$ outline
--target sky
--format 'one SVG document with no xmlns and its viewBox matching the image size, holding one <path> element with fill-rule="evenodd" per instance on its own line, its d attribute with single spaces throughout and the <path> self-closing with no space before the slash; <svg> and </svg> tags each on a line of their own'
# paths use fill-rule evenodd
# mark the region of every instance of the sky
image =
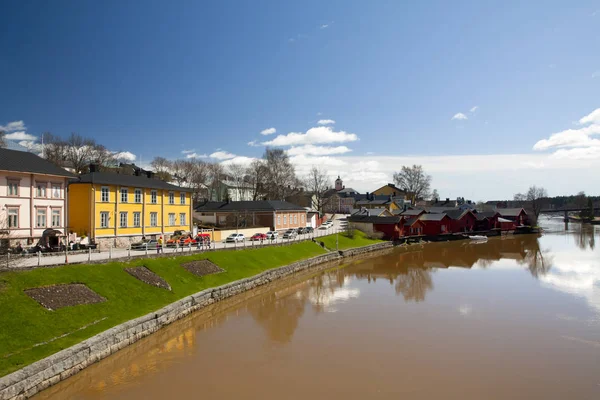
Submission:
<svg viewBox="0 0 600 400">
<path fill-rule="evenodd" d="M 582 191 L 600 196 L 600 1 L 474 1 L 470 2 L 332 1 L 176 1 L 67 1 L 53 2 L 0 0 L 0 125 L 15 142 L 38 141 L 42 131 L 65 137 L 74 132 L 90 138 L 144 166 L 156 155 L 172 159 L 192 157 L 214 162 L 247 163 L 263 154 L 266 146 L 285 148 L 301 177 L 314 165 L 324 168 L 334 178 L 340 175 L 347 187 L 369 192 L 390 181 L 402 165 L 422 164 L 441 197 L 463 197 L 475 200 L 507 199 L 535 184 L 546 187 L 550 195 L 566 195 Z"/>
</svg>

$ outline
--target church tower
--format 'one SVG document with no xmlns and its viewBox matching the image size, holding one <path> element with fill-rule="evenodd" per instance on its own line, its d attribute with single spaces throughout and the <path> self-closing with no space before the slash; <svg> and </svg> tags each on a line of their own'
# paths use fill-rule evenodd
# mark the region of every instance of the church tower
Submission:
<svg viewBox="0 0 600 400">
<path fill-rule="evenodd" d="M 340 177 L 339 175 L 335 182 L 335 190 L 338 191 L 342 190 L 343 188 L 343 182 Z"/>
</svg>

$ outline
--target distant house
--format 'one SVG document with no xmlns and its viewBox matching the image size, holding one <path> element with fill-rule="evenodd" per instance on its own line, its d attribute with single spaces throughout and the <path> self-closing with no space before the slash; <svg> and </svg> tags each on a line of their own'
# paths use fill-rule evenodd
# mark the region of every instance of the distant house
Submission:
<svg viewBox="0 0 600 400">
<path fill-rule="evenodd" d="M 307 226 L 307 209 L 284 201 L 263 200 L 259 201 L 217 202 L 206 202 L 196 207 L 194 214 L 195 219 L 205 224 L 209 224 L 224 228 L 233 227 L 268 227 L 272 230 L 279 230 L 293 228 L 303 227 Z"/>
<path fill-rule="evenodd" d="M 426 212 L 425 210 L 421 209 L 411 209 L 403 211 L 399 214 L 401 215 L 408 219 L 413 218 L 417 218 L 423 214 L 427 213 Z"/>
<path fill-rule="evenodd" d="M 418 216 L 405 219 L 403 227 L 403 236 L 418 236 L 423 235 L 424 228 L 425 226 L 424 222 L 419 219 Z"/>
<path fill-rule="evenodd" d="M 314 192 L 306 191 L 301 191 L 293 195 L 286 197 L 284 201 L 303 207 L 317 210 L 318 204 L 317 197 Z"/>
<path fill-rule="evenodd" d="M 209 201 L 224 201 L 228 200 L 233 201 L 249 201 L 253 199 L 255 194 L 253 185 L 246 182 L 237 182 L 233 180 L 225 179 L 214 185 L 208 185 L 206 189 Z"/>
<path fill-rule="evenodd" d="M 354 215 L 347 218 L 351 226 L 364 232 L 370 235 L 380 233 L 384 239 L 397 239 L 402 236 L 404 224 L 404 218 L 397 216 L 391 216 L 383 217 L 363 215 Z"/>
<path fill-rule="evenodd" d="M 475 214 L 477 220 L 476 225 L 476 230 L 481 231 L 491 230 L 495 229 L 500 228 L 498 221 L 499 213 L 495 211 L 485 211 Z"/>
<path fill-rule="evenodd" d="M 404 199 L 397 199 L 391 195 L 387 196 L 383 195 L 378 196 L 373 194 L 369 194 L 367 193 L 363 199 L 357 200 L 355 204 L 357 208 L 365 208 L 369 209 L 374 208 L 385 208 L 391 212 L 397 210 L 404 209 Z"/>
<path fill-rule="evenodd" d="M 15 245 L 18 241 L 24 245 L 42 237 L 45 230 L 50 229 L 57 235 L 62 236 L 67 235 L 67 179 L 75 177 L 71 173 L 32 153 L 8 149 L 0 148 L 0 247 L 4 248 Z"/>
<path fill-rule="evenodd" d="M 375 195 L 392 196 L 398 199 L 408 200 L 407 192 L 399 188 L 392 183 L 388 183 L 388 184 L 379 188 L 371 193 Z"/>
<path fill-rule="evenodd" d="M 451 224 L 450 232 L 454 233 L 461 232 L 467 232 L 472 231 L 476 228 L 477 218 L 474 213 L 469 210 L 461 211 L 463 210 L 453 210 L 445 213 L 446 215 L 450 217 L 452 221 Z"/>
<path fill-rule="evenodd" d="M 422 214 L 418 219 L 424 223 L 423 234 L 433 236 L 443 234 L 447 234 L 451 232 L 452 223 L 452 219 L 448 215 L 444 214 Z"/>
<path fill-rule="evenodd" d="M 335 182 L 335 187 L 329 190 L 324 193 L 322 202 L 324 205 L 324 211 L 331 213 L 348 213 L 355 207 L 355 203 L 361 196 L 357 191 L 351 188 L 346 188 L 343 183 L 339 175 Z"/>
<path fill-rule="evenodd" d="M 518 226 L 526 225 L 529 224 L 529 220 L 528 216 L 526 212 L 523 208 L 508 208 L 504 209 L 499 209 L 497 210 L 501 218 L 512 221 Z"/>
<path fill-rule="evenodd" d="M 351 215 L 356 215 L 377 216 L 393 216 L 393 214 L 385 208 L 377 208 L 369 209 L 365 208 L 361 208 L 359 209 L 355 209 L 351 210 Z"/>
</svg>

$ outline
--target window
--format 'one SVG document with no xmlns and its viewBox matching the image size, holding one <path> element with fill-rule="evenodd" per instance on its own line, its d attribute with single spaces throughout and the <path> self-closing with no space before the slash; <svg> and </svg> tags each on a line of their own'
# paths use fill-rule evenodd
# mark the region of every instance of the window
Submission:
<svg viewBox="0 0 600 400">
<path fill-rule="evenodd" d="M 8 196 L 18 196 L 19 194 L 19 190 L 18 192 L 19 186 L 19 181 L 10 181 L 9 179 L 8 184 Z"/>
<path fill-rule="evenodd" d="M 441 232 L 445 232 L 446 230 L 446 225 L 441 225 Z"/>
<path fill-rule="evenodd" d="M 286 225 L 287 225 L 287 215 L 284 215 L 283 218 L 283 224 Z"/>
<path fill-rule="evenodd" d="M 157 212 L 151 212 L 150 215 L 150 224 L 152 227 L 156 227 L 157 225 Z"/>
<path fill-rule="evenodd" d="M 180 204 L 184 205 L 185 203 L 186 205 L 186 196 L 184 192 L 180 193 Z"/>
<path fill-rule="evenodd" d="M 8 208 L 8 228 L 18 228 L 19 222 L 19 209 L 17 208 Z"/>
<path fill-rule="evenodd" d="M 141 213 L 139 212 L 134 212 L 133 215 L 133 223 L 134 227 L 140 227 L 141 225 Z"/>
<path fill-rule="evenodd" d="M 126 212 L 120 212 L 120 227 L 122 228 L 126 228 L 127 226 L 128 213 Z"/>
<path fill-rule="evenodd" d="M 301 216 L 301 223 L 304 223 L 305 219 L 305 217 L 303 213 Z"/>
<path fill-rule="evenodd" d="M 169 226 L 174 226 L 176 223 L 175 213 L 169 213 L 168 216 L 168 220 Z"/>
<path fill-rule="evenodd" d="M 36 226 L 39 228 L 45 228 L 47 225 L 46 219 L 47 215 L 47 210 L 44 208 L 38 208 L 36 214 Z"/>
<path fill-rule="evenodd" d="M 109 188 L 107 187 L 102 187 L 101 190 L 101 201 L 104 202 L 109 202 Z"/>
<path fill-rule="evenodd" d="M 169 192 L 169 204 L 175 204 L 174 198 L 174 194 L 173 192 Z"/>
<path fill-rule="evenodd" d="M 120 189 L 121 197 L 121 202 L 123 203 L 127 203 L 128 201 L 128 189 L 126 188 L 122 188 Z"/>
<path fill-rule="evenodd" d="M 180 225 L 182 226 L 186 225 L 186 213 L 180 213 L 179 220 L 180 218 Z"/>
<path fill-rule="evenodd" d="M 109 212 L 101 212 L 100 215 L 100 227 L 103 228 L 108 228 L 109 226 Z"/>
<path fill-rule="evenodd" d="M 47 187 L 46 183 L 37 183 L 37 187 L 36 196 L 39 197 L 43 197 L 43 198 L 47 197 L 46 195 L 46 191 Z"/>
<path fill-rule="evenodd" d="M 152 190 L 151 193 L 151 203 L 153 204 L 157 204 L 157 192 L 156 190 Z"/>
<path fill-rule="evenodd" d="M 142 190 L 140 189 L 135 189 L 135 197 L 134 199 L 135 203 L 141 203 L 142 201 Z"/>
<path fill-rule="evenodd" d="M 277 225 L 281 225 L 281 217 L 279 214 L 277 217 Z"/>
<path fill-rule="evenodd" d="M 52 197 L 55 198 L 61 198 L 61 191 L 62 187 L 61 184 L 52 183 Z"/>
<path fill-rule="evenodd" d="M 294 224 L 297 224 L 298 223 L 297 218 L 297 214 L 294 214 Z"/>
<path fill-rule="evenodd" d="M 61 213 L 60 209 L 53 209 L 52 212 L 51 226 L 54 227 L 60 227 L 61 225 Z"/>
</svg>

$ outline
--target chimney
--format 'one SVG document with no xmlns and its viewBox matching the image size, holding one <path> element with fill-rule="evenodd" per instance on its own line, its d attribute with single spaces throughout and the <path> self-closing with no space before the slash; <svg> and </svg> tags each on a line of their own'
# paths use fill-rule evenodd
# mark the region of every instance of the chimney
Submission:
<svg viewBox="0 0 600 400">
<path fill-rule="evenodd" d="M 154 172 L 150 171 L 146 171 L 146 176 L 149 178 L 154 178 Z"/>
<path fill-rule="evenodd" d="M 94 163 L 91 163 L 89 166 L 89 171 L 90 173 L 97 172 L 98 172 L 98 165 Z"/>
<path fill-rule="evenodd" d="M 446 202 L 444 203 L 449 203 L 450 201 L 450 199 L 448 198 L 446 198 Z"/>
</svg>

